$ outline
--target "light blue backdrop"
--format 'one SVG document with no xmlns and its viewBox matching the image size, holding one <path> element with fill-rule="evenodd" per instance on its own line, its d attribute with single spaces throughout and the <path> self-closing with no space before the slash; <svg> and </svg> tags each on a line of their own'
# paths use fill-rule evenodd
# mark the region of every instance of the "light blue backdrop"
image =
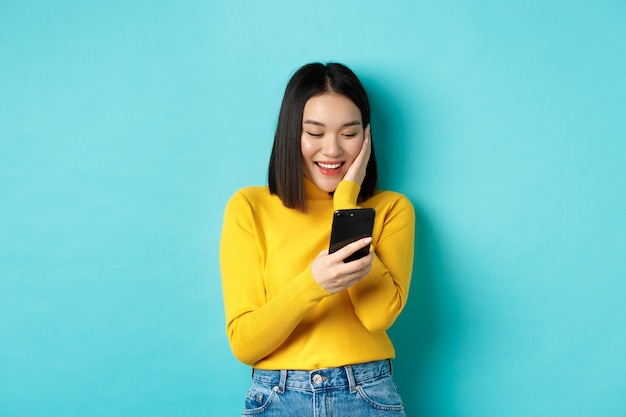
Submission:
<svg viewBox="0 0 626 417">
<path fill-rule="evenodd" d="M 225 334 L 218 260 L 218 244 L 224 203 L 238 187 L 263 183 L 284 83 L 298 66 L 314 60 L 345 62 L 361 76 L 372 97 L 374 135 L 381 166 L 382 186 L 404 192 L 414 203 L 418 213 L 416 265 L 410 303 L 392 331 L 399 355 L 394 369 L 410 415 L 432 417 L 626 416 L 626 219 L 626 4 L 622 1 L 349 1 L 114 1 L 110 2 L 3 0 L 0 5 L 0 417 L 238 416 L 249 381 L 249 370 L 232 358 Z"/>
</svg>

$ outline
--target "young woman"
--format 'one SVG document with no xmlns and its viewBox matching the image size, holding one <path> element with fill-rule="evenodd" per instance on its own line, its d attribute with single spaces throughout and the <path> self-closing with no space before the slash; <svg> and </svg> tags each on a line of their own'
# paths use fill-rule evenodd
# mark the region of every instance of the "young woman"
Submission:
<svg viewBox="0 0 626 417">
<path fill-rule="evenodd" d="M 227 204 L 221 239 L 220 257 L 228 337 L 235 357 L 253 367 L 252 385 L 246 399 L 243 415 L 276 416 L 404 416 L 404 408 L 391 375 L 391 361 L 396 353 L 386 332 L 406 305 L 412 269 L 415 215 L 410 201 L 399 193 L 376 190 L 377 172 L 370 128 L 370 109 L 367 95 L 356 75 L 344 65 L 315 63 L 303 66 L 291 78 L 284 94 L 269 165 L 269 186 L 248 187 L 236 192 Z M 333 213 L 337 209 L 371 207 L 377 211 L 372 237 L 359 240 L 332 254 L 328 250 Z M 368 256 L 344 264 L 345 258 L 366 245 L 372 248 Z"/>
</svg>

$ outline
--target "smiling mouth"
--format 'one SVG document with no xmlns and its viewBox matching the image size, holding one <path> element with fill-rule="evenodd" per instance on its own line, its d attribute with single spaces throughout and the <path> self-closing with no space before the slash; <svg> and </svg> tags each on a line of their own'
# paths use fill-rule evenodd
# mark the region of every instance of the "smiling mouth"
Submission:
<svg viewBox="0 0 626 417">
<path fill-rule="evenodd" d="M 315 162 L 315 166 L 316 165 L 323 169 L 328 170 L 334 170 L 339 168 L 345 163 L 343 162 L 329 164 L 331 163 L 329 163 Z"/>
</svg>

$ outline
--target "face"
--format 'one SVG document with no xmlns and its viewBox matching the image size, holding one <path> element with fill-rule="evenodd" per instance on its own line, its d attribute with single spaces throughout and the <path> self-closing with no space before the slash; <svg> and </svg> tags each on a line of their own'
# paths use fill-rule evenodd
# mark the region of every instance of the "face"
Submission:
<svg viewBox="0 0 626 417">
<path fill-rule="evenodd" d="M 302 159 L 304 175 L 321 189 L 328 192 L 334 191 L 359 153 L 362 146 L 364 130 L 361 113 L 358 107 L 347 97 L 333 93 L 325 93 L 309 99 L 304 106 L 301 145 Z"/>
</svg>

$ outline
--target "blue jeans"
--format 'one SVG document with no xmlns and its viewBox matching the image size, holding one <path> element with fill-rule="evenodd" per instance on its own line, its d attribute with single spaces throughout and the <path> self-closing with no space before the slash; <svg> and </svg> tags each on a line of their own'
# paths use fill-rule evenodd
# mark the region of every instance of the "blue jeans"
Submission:
<svg viewBox="0 0 626 417">
<path fill-rule="evenodd" d="M 406 416 L 402 402 L 391 374 L 391 362 L 386 360 L 311 371 L 275 370 L 253 370 L 252 385 L 246 398 L 243 416 L 276 417 L 307 417 L 354 416 L 363 417 L 392 416 L 397 417 Z"/>
</svg>

